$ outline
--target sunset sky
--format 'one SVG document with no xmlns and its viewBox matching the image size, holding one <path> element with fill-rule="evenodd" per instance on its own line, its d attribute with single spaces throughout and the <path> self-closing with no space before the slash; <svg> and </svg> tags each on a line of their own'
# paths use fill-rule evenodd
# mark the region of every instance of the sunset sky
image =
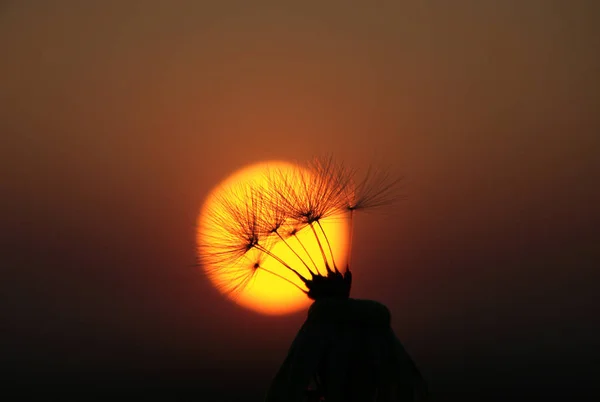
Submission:
<svg viewBox="0 0 600 402">
<path fill-rule="evenodd" d="M 598 382 L 589 373 L 600 357 L 598 306 L 600 284 L 600 3 L 593 1 L 511 0 L 411 1 L 145 1 L 0 1 L 0 364 L 9 383 L 59 391 L 82 385 L 114 390 L 122 386 L 142 395 L 145 388 L 189 390 L 202 401 L 260 401 L 307 312 L 284 317 L 266 317 L 234 305 L 215 290 L 196 265 L 195 224 L 202 202 L 214 186 L 240 167 L 265 160 L 302 160 L 328 152 L 348 164 L 362 169 L 371 163 L 403 177 L 404 200 L 396 207 L 358 217 L 353 248 L 353 297 L 378 300 L 390 308 L 394 330 L 420 368 L 437 400 L 465 399 L 506 400 L 523 394 L 539 396 L 589 390 Z"/>
</svg>

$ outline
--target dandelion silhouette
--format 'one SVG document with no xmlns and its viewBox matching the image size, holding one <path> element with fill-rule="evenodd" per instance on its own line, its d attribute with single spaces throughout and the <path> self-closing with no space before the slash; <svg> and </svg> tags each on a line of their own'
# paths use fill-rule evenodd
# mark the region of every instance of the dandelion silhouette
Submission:
<svg viewBox="0 0 600 402">
<path fill-rule="evenodd" d="M 253 277 L 260 271 L 280 277 L 314 300 L 327 297 L 349 297 L 352 276 L 349 267 L 351 245 L 347 247 L 346 266 L 338 266 L 330 237 L 322 222 L 332 218 L 348 220 L 352 232 L 355 212 L 388 204 L 395 199 L 391 197 L 396 182 L 381 174 L 370 174 L 360 181 L 356 181 L 356 172 L 329 158 L 319 158 L 293 170 L 276 168 L 267 170 L 264 175 L 265 187 L 255 187 L 252 182 L 239 183 L 219 194 L 213 208 L 205 215 L 212 228 L 217 227 L 218 231 L 207 231 L 200 236 L 199 247 L 200 262 L 211 273 L 218 273 L 223 280 L 220 287 L 229 293 L 239 292 L 251 284 Z M 267 257 L 271 257 L 300 281 L 294 281 L 265 267 L 262 263 Z M 309 231 L 318 246 L 319 252 L 316 256 L 299 236 L 301 232 Z M 295 257 L 294 261 L 288 261 L 273 251 L 273 245 L 283 243 Z M 300 267 L 292 265 L 299 260 Z"/>
<path fill-rule="evenodd" d="M 397 199 L 398 180 L 383 171 L 370 169 L 360 180 L 356 171 L 329 157 L 315 159 L 294 169 L 268 169 L 264 174 L 262 187 L 250 182 L 238 183 L 219 195 L 205 216 L 214 230 L 199 236 L 199 256 L 208 273 L 221 278 L 220 288 L 227 293 L 236 294 L 244 291 L 260 273 L 270 275 L 295 292 L 301 292 L 314 301 L 309 310 L 308 317 L 293 343 L 286 359 L 273 381 L 266 398 L 266 402 L 317 401 L 389 401 L 416 400 L 425 396 L 424 383 L 416 367 L 392 331 L 388 308 L 374 301 L 350 299 L 352 273 L 350 269 L 353 223 L 357 212 L 389 205 Z M 333 219 L 344 219 L 348 222 L 350 237 L 344 266 L 340 266 L 332 243 L 333 237 L 324 222 Z M 306 244 L 307 232 L 317 246 L 312 248 Z M 264 263 L 269 260 L 277 262 L 277 270 Z M 289 252 L 281 253 L 283 246 Z"/>
</svg>

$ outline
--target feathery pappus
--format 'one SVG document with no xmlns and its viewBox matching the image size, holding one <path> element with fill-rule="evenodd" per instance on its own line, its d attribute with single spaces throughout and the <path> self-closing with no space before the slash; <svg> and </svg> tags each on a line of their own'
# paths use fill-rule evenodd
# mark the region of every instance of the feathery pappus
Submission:
<svg viewBox="0 0 600 402">
<path fill-rule="evenodd" d="M 357 211 L 385 206 L 396 200 L 394 191 L 399 181 L 380 171 L 371 172 L 359 179 L 356 172 L 331 158 L 318 158 L 290 169 L 269 168 L 264 171 L 260 187 L 251 181 L 235 184 L 220 194 L 210 210 L 205 213 L 208 229 L 200 234 L 198 248 L 200 263 L 211 273 L 219 273 L 223 279 L 219 286 L 226 292 L 238 292 L 251 284 L 253 278 L 259 271 L 278 276 L 314 300 L 336 292 L 349 293 L 351 281 L 349 262 L 351 244 L 346 247 L 347 253 L 343 267 L 336 260 L 331 237 L 327 232 L 324 221 L 334 219 L 344 219 L 349 223 L 350 239 L 352 235 L 354 216 Z M 293 255 L 298 267 L 272 250 L 275 244 L 283 244 Z M 270 269 L 262 264 L 267 259 L 275 260 L 281 268 L 292 274 L 292 278 Z M 299 235 L 308 231 L 318 250 L 312 250 Z"/>
</svg>

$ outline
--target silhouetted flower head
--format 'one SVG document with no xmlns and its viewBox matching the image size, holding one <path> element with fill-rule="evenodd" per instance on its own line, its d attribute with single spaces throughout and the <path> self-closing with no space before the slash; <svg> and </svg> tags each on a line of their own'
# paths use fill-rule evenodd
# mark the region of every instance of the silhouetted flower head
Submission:
<svg viewBox="0 0 600 402">
<path fill-rule="evenodd" d="M 223 288 L 235 292 L 249 285 L 258 271 L 263 270 L 293 284 L 313 299 L 324 297 L 349 297 L 351 282 L 349 267 L 340 270 L 333 258 L 333 253 L 329 238 L 320 222 L 335 216 L 346 217 L 351 220 L 355 211 L 383 206 L 394 200 L 393 192 L 399 180 L 394 180 L 385 172 L 371 170 L 361 179 L 357 179 L 357 172 L 329 157 L 315 159 L 291 169 L 270 168 L 265 174 L 266 186 L 258 187 L 249 182 L 230 187 L 218 197 L 212 209 L 206 214 L 212 227 L 217 229 L 205 235 L 198 248 L 201 262 L 223 274 Z M 272 258 L 296 276 L 305 287 L 299 286 L 283 276 L 264 267 L 263 262 L 268 257 Z M 284 242 L 294 253 L 303 266 L 298 267 L 274 254 L 273 245 Z M 321 252 L 311 255 L 301 242 L 297 235 L 304 230 L 312 231 Z M 304 258 L 286 242 L 292 238 L 306 251 Z M 315 263 L 318 259 L 323 261 L 326 268 L 326 274 L 320 273 Z M 309 272 L 308 276 L 300 271 Z"/>
</svg>

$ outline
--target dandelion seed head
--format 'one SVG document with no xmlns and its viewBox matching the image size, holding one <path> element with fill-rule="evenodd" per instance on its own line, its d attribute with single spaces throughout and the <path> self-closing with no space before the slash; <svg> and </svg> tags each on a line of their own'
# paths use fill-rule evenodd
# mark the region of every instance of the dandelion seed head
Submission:
<svg viewBox="0 0 600 402">
<path fill-rule="evenodd" d="M 198 252 L 205 271 L 221 291 L 241 303 L 246 303 L 255 309 L 272 312 L 296 294 L 313 299 L 324 297 L 349 297 L 352 274 L 345 270 L 348 235 L 348 223 L 353 211 L 381 206 L 389 199 L 392 186 L 387 175 L 370 174 L 359 180 L 355 171 L 329 157 L 315 159 L 305 163 L 262 166 L 252 180 L 239 180 L 232 184 L 218 189 L 201 213 L 198 237 Z M 249 301 L 252 297 L 259 297 L 262 303 L 269 303 L 268 308 Z M 294 302 L 298 307 L 304 303 Z"/>
</svg>

